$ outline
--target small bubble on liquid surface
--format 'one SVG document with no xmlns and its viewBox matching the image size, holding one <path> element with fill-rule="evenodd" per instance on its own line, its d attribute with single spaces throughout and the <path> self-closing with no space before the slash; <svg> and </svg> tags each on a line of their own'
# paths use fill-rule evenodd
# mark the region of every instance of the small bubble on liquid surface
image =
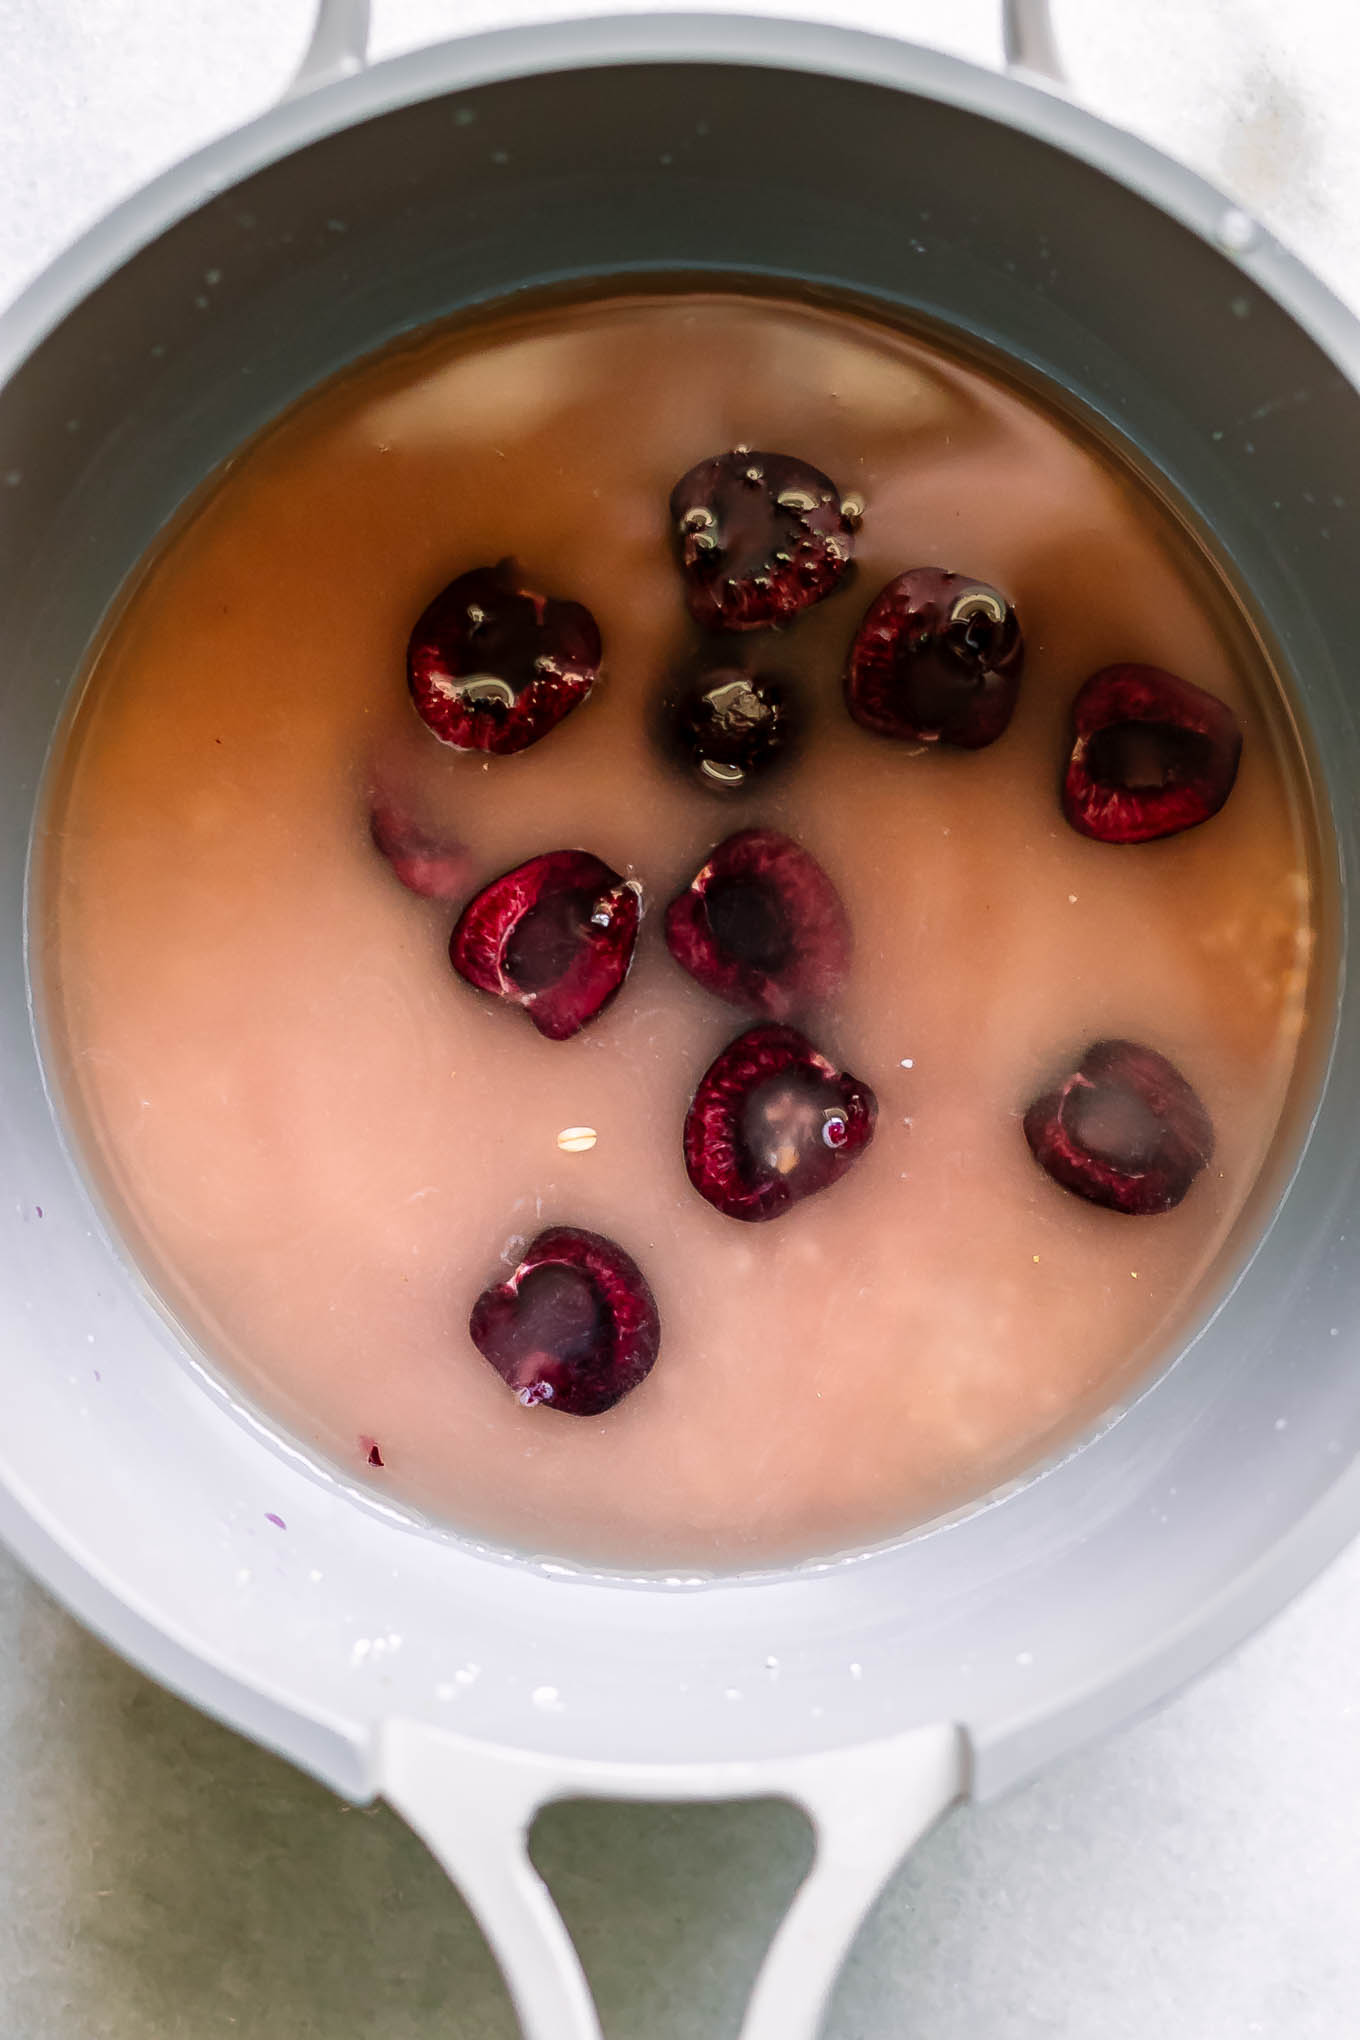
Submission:
<svg viewBox="0 0 1360 2040">
<path fill-rule="evenodd" d="M 533 1705 L 542 1711 L 554 1712 L 563 1710 L 564 1704 L 558 1688 L 549 1684 L 545 1684 L 535 1688 L 531 1696 Z"/>
</svg>

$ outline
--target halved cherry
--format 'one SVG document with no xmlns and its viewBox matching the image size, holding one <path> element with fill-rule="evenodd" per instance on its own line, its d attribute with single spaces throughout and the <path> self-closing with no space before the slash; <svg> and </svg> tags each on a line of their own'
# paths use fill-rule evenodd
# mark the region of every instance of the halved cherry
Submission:
<svg viewBox="0 0 1360 2040">
<path fill-rule="evenodd" d="M 494 880 L 468 904 L 454 929 L 449 954 L 456 972 L 477 989 L 522 1007 L 539 1031 L 552 1040 L 572 1037 L 617 995 L 632 961 L 641 913 L 641 890 L 587 851 L 563 850 L 540 855 Z"/>
<path fill-rule="evenodd" d="M 455 749 L 507 756 L 540 740 L 588 696 L 600 670 L 600 634 L 590 611 L 576 602 L 548 598 L 524 586 L 514 560 L 464 572 L 435 596 L 417 621 L 408 643 L 408 683 L 418 715 L 440 740 Z"/>
<path fill-rule="evenodd" d="M 721 842 L 666 912 L 666 943 L 676 961 L 717 998 L 782 1019 L 804 1006 L 832 999 L 842 986 L 849 964 L 851 945 L 849 922 L 837 891 L 821 865 L 793 839 L 774 830 L 754 828 L 738 832 Z"/>
<path fill-rule="evenodd" d="M 852 646 L 845 678 L 845 697 L 852 718 L 875 734 L 922 744 L 939 743 L 967 749 L 983 748 L 1000 737 L 1013 717 L 1025 651 L 1016 611 L 997 589 L 969 577 L 929 566 L 908 570 L 886 585 L 868 609 Z"/>
<path fill-rule="evenodd" d="M 688 1112 L 684 1130 L 684 1154 L 691 1183 L 708 1202 L 725 1215 L 750 1223 L 774 1219 L 799 1201 L 839 1181 L 873 1137 L 877 1100 L 867 1085 L 834 1067 L 805 1036 L 788 1026 L 768 1024 L 747 1031 L 719 1055 L 702 1078 Z"/>
<path fill-rule="evenodd" d="M 1026 1138 L 1038 1164 L 1062 1187 L 1097 1205 L 1130 1215 L 1154 1215 L 1178 1206 L 1214 1153 L 1213 1126 L 1202 1101 L 1176 1066 L 1158 1052 L 1135 1042 L 1113 1039 L 1092 1044 L 1073 1067 L 1028 1107 L 1023 1123 Z"/>
<path fill-rule="evenodd" d="M 1243 742 L 1234 711 L 1223 700 L 1161 668 L 1123 663 L 1100 670 L 1082 686 L 1072 705 L 1073 744 L 1062 786 L 1062 809 L 1071 826 L 1084 835 L 1106 843 L 1135 844 L 1170 836 L 1204 823 L 1220 811 L 1234 786 Z"/>
<path fill-rule="evenodd" d="M 706 789 L 722 794 L 740 792 L 792 755 L 801 733 L 801 706 L 792 680 L 781 673 L 702 663 L 674 686 L 663 707 L 665 743 L 689 766 Z"/>
<path fill-rule="evenodd" d="M 745 631 L 786 623 L 831 593 L 849 570 L 859 512 L 823 472 L 792 456 L 740 448 L 699 462 L 675 486 L 669 503 L 690 613 L 698 624 L 710 630 Z"/>
<path fill-rule="evenodd" d="M 645 1378 L 658 1358 L 660 1321 L 653 1294 L 637 1265 L 619 1245 L 596 1233 L 559 1225 L 537 1235 L 508 1279 L 483 1291 L 473 1307 L 469 1324 L 471 1340 L 527 1408 L 541 1404 L 563 1413 L 590 1416 L 606 1412 Z"/>
<path fill-rule="evenodd" d="M 451 836 L 438 835 L 417 823 L 396 801 L 375 796 L 369 815 L 370 838 L 402 885 L 422 898 L 447 901 L 463 896 L 467 890 L 473 862 L 467 848 Z"/>
</svg>

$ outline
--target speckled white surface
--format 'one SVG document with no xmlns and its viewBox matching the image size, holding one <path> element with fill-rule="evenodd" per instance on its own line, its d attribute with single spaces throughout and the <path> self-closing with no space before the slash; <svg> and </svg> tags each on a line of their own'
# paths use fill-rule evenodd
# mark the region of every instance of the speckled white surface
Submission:
<svg viewBox="0 0 1360 2040">
<path fill-rule="evenodd" d="M 1358 2040 L 1360 2023 L 1360 1549 L 1354 1550 L 1264 1636 L 1158 1716 L 1067 1762 L 1007 1803 L 957 1814 L 895 1879 L 854 1953 L 827 2031 L 837 2040 Z M 356 1812 L 157 1690 L 104 1653 L 0 1556 L 0 2040 L 513 2040 L 514 2022 L 478 1933 L 420 1848 L 385 1810 Z M 1360 11 L 1348 0 L 1056 0 L 1057 23 L 1079 96 L 1225 183 L 1360 308 Z M 310 0 L 0 0 L 0 303 L 109 203 L 198 142 L 248 116 L 280 89 L 302 51 Z M 665 1810 L 573 1807 L 544 1819 L 536 1850 L 592 1968 L 610 2040 L 708 2040 L 731 2033 L 759 1950 L 806 1857 L 801 1821 L 786 1808 Z M 775 9 L 898 29 L 990 62 L 999 52 L 993 0 L 788 0 Z M 378 0 L 376 45 L 383 54 L 461 28 L 579 10 L 540 0 Z"/>
</svg>

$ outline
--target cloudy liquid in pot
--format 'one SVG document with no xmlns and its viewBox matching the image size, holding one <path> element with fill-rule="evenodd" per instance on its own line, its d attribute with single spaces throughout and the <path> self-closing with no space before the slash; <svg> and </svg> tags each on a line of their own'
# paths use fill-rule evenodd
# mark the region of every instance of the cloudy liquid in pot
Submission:
<svg viewBox="0 0 1360 2040">
<path fill-rule="evenodd" d="M 1080 1432 L 1163 1357 L 1196 1307 L 1276 1133 L 1308 1008 L 1311 911 L 1308 804 L 1271 674 L 1230 594 L 1189 535 L 1129 467 L 1019 390 L 933 345 L 838 310 L 740 296 L 661 295 L 545 308 L 398 347 L 310 397 L 227 467 L 153 559 L 99 653 L 49 803 L 45 846 L 53 1060 L 93 1164 L 151 1280 L 235 1390 L 333 1469 L 451 1527 L 516 1548 L 624 1565 L 734 1568 L 860 1547 L 982 1495 Z M 761 1226 L 722 1216 L 686 1180 L 680 1126 L 701 1072 L 749 1021 L 680 972 L 660 936 L 665 904 L 728 833 L 755 824 L 786 831 L 820 859 L 847 905 L 855 951 L 844 993 L 808 1031 L 878 1093 L 877 1136 L 843 1180 Z M 781 635 L 776 660 L 804 689 L 809 729 L 789 770 L 728 799 L 707 792 L 655 745 L 654 701 L 693 641 L 668 533 L 668 491 L 697 460 L 742 444 L 810 460 L 865 503 L 855 578 Z M 451 974 L 452 906 L 404 891 L 369 837 L 373 789 L 466 853 L 467 893 L 540 851 L 582 846 L 643 885 L 648 916 L 622 995 L 574 1039 L 555 1043 Z M 488 760 L 443 748 L 412 713 L 402 661 L 411 624 L 446 580 L 513 554 L 537 588 L 588 604 L 604 638 L 604 674 L 591 699 L 521 756 Z M 922 563 L 956 568 L 1002 588 L 1021 614 L 1028 655 L 1014 722 L 988 750 L 925 750 L 870 736 L 845 714 L 840 672 L 864 607 L 891 576 Z M 468 1340 L 470 1305 L 544 1226 L 561 1222 L 614 1238 L 645 1270 L 662 1318 L 660 1360 L 635 1393 L 594 1419 L 521 1406 Z M 1168 667 L 1232 704 L 1244 732 L 1240 776 L 1223 812 L 1200 829 L 1134 848 L 1087 841 L 1065 823 L 1056 797 L 1073 693 L 1095 669 L 1123 659 Z M 1053 1069 L 1105 1035 L 1150 1043 L 1187 1074 L 1214 1119 L 1216 1154 L 1178 1209 L 1142 1218 L 1091 1207 L 1046 1177 L 1027 1148 L 1020 1115 Z"/>
</svg>

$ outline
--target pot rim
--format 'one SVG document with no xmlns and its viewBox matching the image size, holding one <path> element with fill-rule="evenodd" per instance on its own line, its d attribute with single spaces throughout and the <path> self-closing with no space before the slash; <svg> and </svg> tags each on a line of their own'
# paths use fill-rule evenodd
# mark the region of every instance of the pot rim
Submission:
<svg viewBox="0 0 1360 2040">
<path fill-rule="evenodd" d="M 192 211 L 269 164 L 349 126 L 426 99 L 559 71 L 660 64 L 723 64 L 822 75 L 921 95 L 999 122 L 1070 154 L 1130 189 L 1230 258 L 1319 344 L 1352 384 L 1360 390 L 1360 318 L 1313 272 L 1211 182 L 1154 146 L 1082 107 L 1045 84 L 889 36 L 797 18 L 670 12 L 594 15 L 448 38 L 286 97 L 247 123 L 174 164 L 104 214 L 37 275 L 0 315 L 0 385 L 77 304 L 142 248 Z"/>
</svg>

